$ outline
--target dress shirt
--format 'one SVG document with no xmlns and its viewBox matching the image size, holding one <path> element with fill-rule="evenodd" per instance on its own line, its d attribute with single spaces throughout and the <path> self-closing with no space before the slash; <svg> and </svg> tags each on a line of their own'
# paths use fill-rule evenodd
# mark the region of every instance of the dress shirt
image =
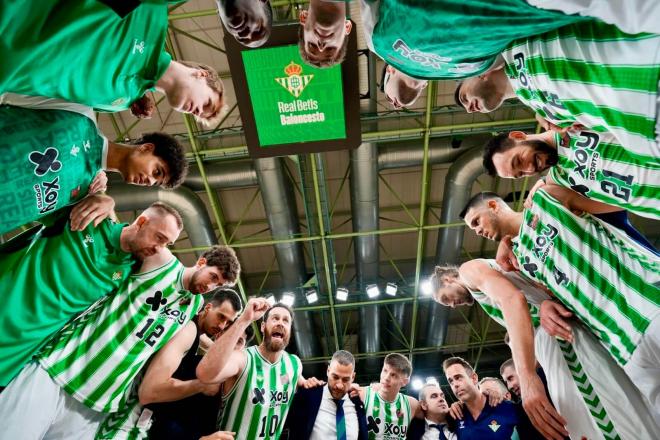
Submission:
<svg viewBox="0 0 660 440">
<path fill-rule="evenodd" d="M 328 386 L 326 385 L 323 390 L 323 395 L 310 440 L 321 440 L 336 439 L 336 410 L 337 406 L 330 393 Z M 359 426 L 355 406 L 346 393 L 343 399 L 344 401 L 343 405 L 346 429 L 346 436 L 347 440 L 358 440 Z"/>
</svg>

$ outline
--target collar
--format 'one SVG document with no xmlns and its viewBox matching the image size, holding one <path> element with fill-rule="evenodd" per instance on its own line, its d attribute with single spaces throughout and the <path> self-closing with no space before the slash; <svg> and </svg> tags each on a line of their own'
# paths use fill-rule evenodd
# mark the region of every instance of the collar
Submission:
<svg viewBox="0 0 660 440">
<path fill-rule="evenodd" d="M 326 398 L 334 401 L 334 399 L 331 394 L 329 388 L 329 384 L 326 384 L 323 388 L 323 398 Z M 342 400 L 346 401 L 349 400 L 349 393 L 347 393 L 343 396 Z"/>
</svg>

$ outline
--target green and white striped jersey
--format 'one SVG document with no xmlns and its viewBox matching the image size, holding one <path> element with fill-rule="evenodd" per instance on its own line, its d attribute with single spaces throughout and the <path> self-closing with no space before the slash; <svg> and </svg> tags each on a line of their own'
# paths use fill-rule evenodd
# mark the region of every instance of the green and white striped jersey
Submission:
<svg viewBox="0 0 660 440">
<path fill-rule="evenodd" d="M 184 266 L 174 257 L 170 262 L 159 268 L 148 272 L 131 275 L 115 294 L 104 297 L 59 332 L 47 345 L 37 357 L 41 365 L 64 390 L 77 400 L 95 411 L 114 412 L 125 405 L 133 380 L 150 356 L 167 343 L 199 310 L 203 302 L 202 295 L 193 295 L 184 289 L 182 281 Z"/>
<path fill-rule="evenodd" d="M 591 330 L 620 365 L 625 365 L 637 347 L 649 324 L 660 313 L 660 261 L 656 256 L 633 241 L 616 228 L 609 228 L 601 221 L 588 214 L 577 217 L 544 190 L 540 189 L 533 195 L 533 208 L 524 210 L 522 225 L 515 241 L 514 252 L 525 275 L 543 284 Z"/>
<path fill-rule="evenodd" d="M 291 405 L 296 388 L 298 379 L 302 373 L 302 365 L 300 359 L 295 355 L 283 351 L 279 360 L 274 365 L 262 357 L 258 350 L 258 346 L 251 346 L 245 350 L 246 358 L 246 365 L 235 384 L 225 397 L 224 412 L 221 419 L 219 430 L 236 432 L 236 440 L 279 439 L 288 412 Z"/>
<path fill-rule="evenodd" d="M 143 440 L 148 438 L 148 432 L 152 424 L 152 416 L 153 412 L 140 404 L 138 391 L 144 374 L 141 374 L 134 379 L 130 394 L 125 403 L 117 412 L 108 414 L 104 421 L 100 425 L 95 436 L 95 440 Z M 146 370 L 142 368 L 142 373 Z"/>
<path fill-rule="evenodd" d="M 589 131 L 582 131 L 578 133 L 570 134 L 566 142 L 558 133 L 555 137 L 559 159 L 558 164 L 550 169 L 549 174 L 556 183 L 574 190 L 589 198 L 626 209 L 638 215 L 660 220 L 660 159 L 634 153 L 621 147 L 611 133 L 600 133 Z"/>
<path fill-rule="evenodd" d="M 365 409 L 368 426 L 368 440 L 401 440 L 406 439 L 407 431 L 412 418 L 410 403 L 406 395 L 398 393 L 396 399 L 392 402 L 386 401 L 380 397 L 379 393 L 368 386 L 365 397 Z"/>
<path fill-rule="evenodd" d="M 660 157 L 660 151 L 656 136 L 658 82 L 660 78 L 660 34 L 626 34 L 611 25 L 596 21 L 588 21 L 569 25 L 537 36 L 513 41 L 502 54 L 506 64 L 505 71 L 519 99 L 537 113 L 554 124 L 564 127 L 576 122 L 598 133 L 611 132 L 623 147 L 638 154 L 656 157 Z"/>
</svg>

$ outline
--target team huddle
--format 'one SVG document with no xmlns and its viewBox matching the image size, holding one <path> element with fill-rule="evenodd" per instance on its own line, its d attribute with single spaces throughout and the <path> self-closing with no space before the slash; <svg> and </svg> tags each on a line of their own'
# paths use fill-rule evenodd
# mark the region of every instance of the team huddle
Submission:
<svg viewBox="0 0 660 440">
<path fill-rule="evenodd" d="M 184 149 L 173 135 L 148 132 L 129 144 L 110 141 L 98 128 L 95 111 L 116 112 L 130 109 L 136 117 L 150 117 L 156 107 L 150 92 L 162 93 L 174 110 L 192 115 L 198 123 L 211 127 L 221 122 L 226 105 L 222 80 L 215 68 L 192 61 L 175 61 L 166 50 L 169 2 L 121 2 L 90 0 L 0 0 L 0 145 L 6 156 L 0 179 L 0 235 L 24 229 L 0 245 L 0 413 L 3 417 L 0 439 L 358 439 L 660 439 L 660 253 L 629 221 L 628 212 L 657 221 L 660 217 L 660 2 L 653 0 L 612 1 L 544 0 L 359 0 L 360 17 L 367 47 L 385 62 L 380 87 L 394 108 L 413 106 L 431 80 L 456 79 L 455 104 L 468 112 L 492 112 L 512 98 L 533 110 L 543 133 L 496 133 L 483 149 L 483 167 L 492 177 L 519 178 L 545 173 L 531 189 L 521 212 L 514 211 L 498 193 L 481 192 L 470 199 L 460 216 L 477 235 L 500 242 L 496 258 L 436 266 L 431 277 L 434 301 L 452 307 L 476 303 L 506 329 L 512 357 L 500 367 L 501 378 L 479 378 L 473 366 L 460 357 L 448 357 L 440 366 L 457 402 L 449 406 L 439 383 L 425 383 L 416 399 L 403 393 L 414 370 L 409 358 L 395 352 L 385 356 L 379 380 L 363 387 L 355 383 L 356 361 L 350 351 L 338 350 L 330 359 L 325 380 L 305 376 L 300 358 L 286 351 L 295 321 L 290 306 L 242 296 L 230 288 L 240 280 L 241 266 L 234 249 L 219 244 L 199 253 L 195 264 L 186 268 L 168 248 L 187 227 L 178 211 L 165 203 L 154 202 L 127 225 L 116 220 L 114 199 L 104 194 L 108 180 L 104 171 L 116 172 L 128 184 L 174 189 L 184 182 L 189 168 Z M 354 23 L 347 18 L 347 2 L 314 0 L 300 14 L 299 51 L 308 65 L 323 69 L 343 62 Z M 268 0 L 216 0 L 224 31 L 249 48 L 262 46 L 270 36 L 274 14 Z"/>
</svg>

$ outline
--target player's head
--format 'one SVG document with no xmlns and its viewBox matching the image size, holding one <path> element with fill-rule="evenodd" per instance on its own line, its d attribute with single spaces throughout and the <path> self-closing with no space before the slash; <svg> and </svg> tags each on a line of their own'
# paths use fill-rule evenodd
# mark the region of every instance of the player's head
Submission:
<svg viewBox="0 0 660 440">
<path fill-rule="evenodd" d="M 396 353 L 390 353 L 385 357 L 380 376 L 380 381 L 381 389 L 386 392 L 393 392 L 398 393 L 401 388 L 408 384 L 412 370 L 412 366 L 409 360 L 403 355 Z"/>
<path fill-rule="evenodd" d="M 447 265 L 443 266 L 436 266 L 430 280 L 433 294 L 433 299 L 437 302 L 446 306 L 453 307 L 464 305 L 469 305 L 473 304 L 473 297 L 465 286 L 460 280 L 458 266 L 452 265 Z"/>
<path fill-rule="evenodd" d="M 511 400 L 511 394 L 507 388 L 501 380 L 497 378 L 491 377 L 485 377 L 479 381 L 479 390 L 483 393 L 485 393 L 491 396 L 498 396 L 504 400 Z"/>
<path fill-rule="evenodd" d="M 457 105 L 464 108 L 469 113 L 477 112 L 484 113 L 492 112 L 501 106 L 506 97 L 508 80 L 503 69 L 495 69 L 480 75 L 466 79 L 458 83 L 455 92 L 454 97 Z"/>
<path fill-rule="evenodd" d="M 216 0 L 219 10 L 219 15 L 226 31 L 234 37 L 241 44 L 248 47 L 258 47 L 263 45 L 269 38 L 272 26 L 272 9 L 269 0 Z"/>
<path fill-rule="evenodd" d="M 224 97 L 224 87 L 220 77 L 215 69 L 207 65 L 195 62 L 187 61 L 176 62 L 172 60 L 172 64 L 179 64 L 178 68 L 174 70 L 176 85 L 171 87 L 167 88 L 167 99 L 172 108 L 180 112 L 187 113 L 193 115 L 197 121 L 208 127 L 217 124 L 222 117 L 225 108 Z"/>
<path fill-rule="evenodd" d="M 500 374 L 507 387 L 511 392 L 514 395 L 518 398 L 520 398 L 520 387 L 518 375 L 516 371 L 515 365 L 513 359 L 509 359 L 500 366 Z"/>
<path fill-rule="evenodd" d="M 239 338 L 235 346 L 234 351 L 240 351 L 245 349 L 245 347 L 249 346 L 254 337 L 254 331 L 252 326 L 247 326 L 243 334 Z"/>
<path fill-rule="evenodd" d="M 496 194 L 491 192 L 482 192 L 471 198 L 459 215 L 463 219 L 467 226 L 479 235 L 489 239 L 498 241 L 506 234 L 507 230 L 506 222 L 502 218 L 502 213 L 511 211 L 507 204 Z"/>
<path fill-rule="evenodd" d="M 264 314 L 261 328 L 264 338 L 262 343 L 266 349 L 271 352 L 278 352 L 284 350 L 288 345 L 290 338 L 293 321 L 293 312 L 288 306 L 282 303 L 276 303 Z"/>
<path fill-rule="evenodd" d="M 480 392 L 478 386 L 478 377 L 471 365 L 466 361 L 459 357 L 452 357 L 447 359 L 443 363 L 443 370 L 446 376 L 448 382 L 456 398 L 463 402 L 471 402 L 479 396 Z"/>
<path fill-rule="evenodd" d="M 161 202 L 156 202 L 140 214 L 134 222 L 128 227 L 127 244 L 129 251 L 140 260 L 153 255 L 166 246 L 174 243 L 183 228 L 183 222 L 179 213 L 173 208 Z"/>
<path fill-rule="evenodd" d="M 232 322 L 236 319 L 242 308 L 240 297 L 234 290 L 227 288 L 218 288 L 212 292 L 202 311 L 198 315 L 197 321 L 201 331 L 210 337 L 214 337 L 227 329 Z"/>
<path fill-rule="evenodd" d="M 434 418 L 448 413 L 449 409 L 444 393 L 437 384 L 431 383 L 426 383 L 419 392 L 419 402 L 426 416 L 431 416 Z"/>
<path fill-rule="evenodd" d="M 353 356 L 350 352 L 343 350 L 339 350 L 334 353 L 327 370 L 327 378 L 328 388 L 333 399 L 342 399 L 349 390 L 355 378 L 355 360 Z"/>
<path fill-rule="evenodd" d="M 344 2 L 332 2 L 317 0 L 310 0 L 309 10 L 301 11 L 299 17 L 300 24 L 298 40 L 299 49 L 302 59 L 308 64 L 319 68 L 328 67 L 340 63 L 345 59 L 350 32 L 352 28 L 352 22 L 346 19 L 346 7 Z"/>
<path fill-rule="evenodd" d="M 125 182 L 136 185 L 152 186 L 156 185 L 168 188 L 174 188 L 180 185 L 187 174 L 188 166 L 182 145 L 173 137 L 167 134 L 159 132 L 145 133 L 138 139 L 131 143 L 137 147 L 131 149 L 118 166 L 120 172 Z"/>
<path fill-rule="evenodd" d="M 188 290 L 195 294 L 202 294 L 221 286 L 231 286 L 235 284 L 239 277 L 241 267 L 236 254 L 234 250 L 227 246 L 217 245 L 203 253 L 196 263 L 189 283 Z"/>
<path fill-rule="evenodd" d="M 392 104 L 394 108 L 399 109 L 403 107 L 409 107 L 414 104 L 428 84 L 428 80 L 422 80 L 411 77 L 398 70 L 392 66 L 385 64 L 381 77 L 381 90 L 386 96 L 388 101 Z"/>
<path fill-rule="evenodd" d="M 486 144 L 483 156 L 483 166 L 491 176 L 498 176 L 506 178 L 518 178 L 539 173 L 557 164 L 558 160 L 558 151 L 546 142 L 520 131 L 513 131 L 509 133 L 502 133 L 495 136 Z"/>
</svg>

